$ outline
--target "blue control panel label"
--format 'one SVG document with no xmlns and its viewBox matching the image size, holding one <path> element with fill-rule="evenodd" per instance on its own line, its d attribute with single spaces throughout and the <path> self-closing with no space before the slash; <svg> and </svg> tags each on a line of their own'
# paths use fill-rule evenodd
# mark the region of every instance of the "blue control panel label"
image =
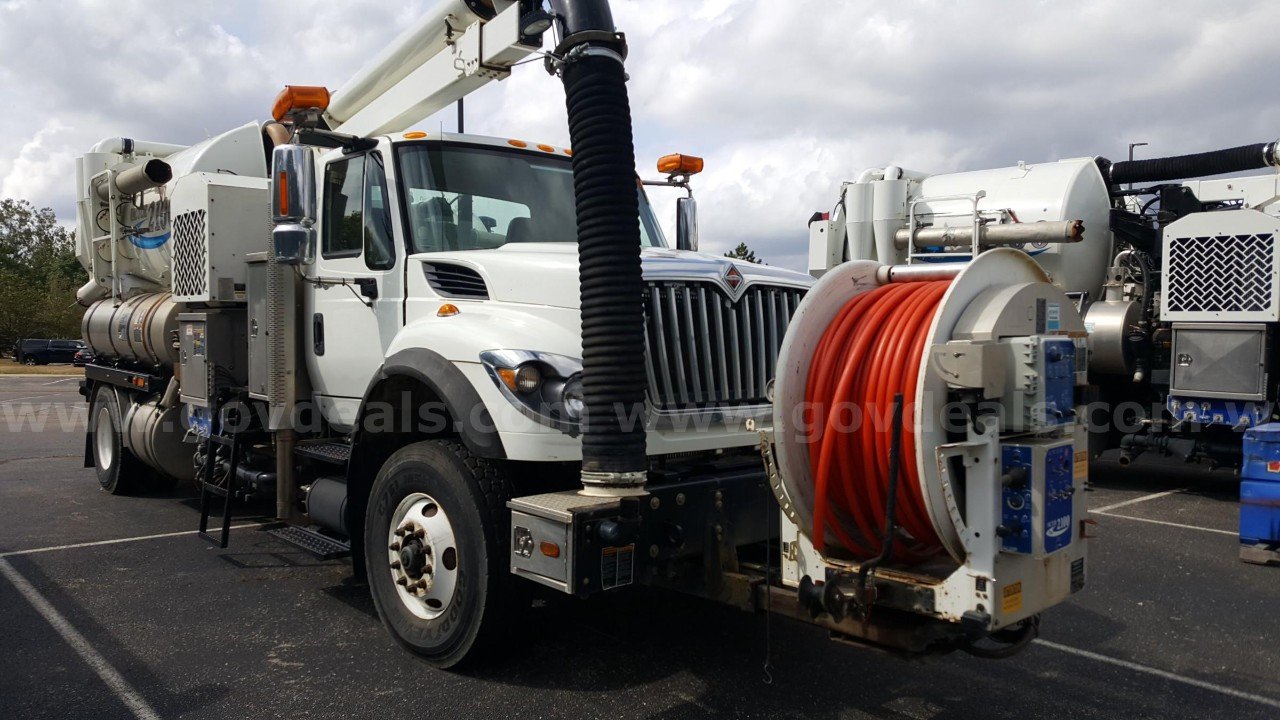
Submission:
<svg viewBox="0 0 1280 720">
<path fill-rule="evenodd" d="M 1001 549 L 1007 552 L 1030 554 L 1032 550 L 1033 450 L 1030 446 L 1006 445 L 1002 447 L 1002 472 L 1013 479 L 1003 486 L 1001 524 L 1002 528 Z"/>
<path fill-rule="evenodd" d="M 1044 476 L 1045 480 L 1044 496 L 1045 498 L 1044 547 L 1045 553 L 1051 553 L 1071 543 L 1073 530 L 1073 496 L 1074 492 L 1073 467 L 1073 446 L 1065 445 L 1049 449 L 1045 456 Z"/>
<path fill-rule="evenodd" d="M 1045 417 L 1047 424 L 1064 424 L 1074 421 L 1075 355 L 1075 343 L 1070 340 L 1050 340 L 1043 344 L 1044 359 Z"/>
<path fill-rule="evenodd" d="M 1028 555 L 1035 552 L 1038 533 L 1044 553 L 1051 553 L 1071 544 L 1073 537 L 1074 454 L 1072 444 L 1063 444 L 1036 452 L 1045 446 L 1029 445 L 1003 445 L 1002 450 L 1002 472 L 1006 479 L 1002 489 L 1001 520 L 1001 551 Z M 1043 518 L 1043 525 L 1037 528 L 1036 521 L 1039 516 Z M 1042 508 L 1033 507 L 1037 499 L 1043 504 Z"/>
</svg>

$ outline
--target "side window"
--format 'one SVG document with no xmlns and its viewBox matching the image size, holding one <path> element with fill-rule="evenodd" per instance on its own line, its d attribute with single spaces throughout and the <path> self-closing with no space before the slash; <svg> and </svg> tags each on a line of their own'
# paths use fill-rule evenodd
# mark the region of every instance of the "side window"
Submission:
<svg viewBox="0 0 1280 720">
<path fill-rule="evenodd" d="M 381 156 L 373 153 L 331 162 L 325 169 L 325 209 L 322 254 L 326 259 L 364 256 L 366 266 L 375 270 L 386 270 L 394 266 L 395 260 L 386 178 Z"/>
<path fill-rule="evenodd" d="M 322 256 L 327 259 L 360 256 L 363 244 L 363 181 L 364 155 L 332 162 L 326 166 L 324 185 L 325 202 Z"/>
</svg>

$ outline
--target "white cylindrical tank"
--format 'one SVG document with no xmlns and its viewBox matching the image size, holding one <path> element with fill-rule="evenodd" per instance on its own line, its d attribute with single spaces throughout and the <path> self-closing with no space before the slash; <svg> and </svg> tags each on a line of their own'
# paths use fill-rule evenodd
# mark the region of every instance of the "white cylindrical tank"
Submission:
<svg viewBox="0 0 1280 720">
<path fill-rule="evenodd" d="M 1083 220 L 1085 230 L 1082 242 L 1066 244 L 1037 244 L 1021 248 L 1033 257 L 1050 275 L 1054 283 L 1067 292 L 1086 291 L 1091 299 L 1099 299 L 1106 269 L 1112 256 L 1112 236 L 1109 228 L 1110 206 L 1108 190 L 1093 158 L 1076 158 L 1052 162 L 986 170 L 928 176 L 912 193 L 913 198 L 948 197 L 986 192 L 978 205 L 979 212 L 1008 211 L 1011 220 L 1024 223 L 1044 221 Z M 916 204 L 918 222 L 963 226 L 965 216 L 971 216 L 972 204 L 970 200 L 926 201 Z M 930 216 L 939 212 L 947 217 Z"/>
<path fill-rule="evenodd" d="M 183 176 L 196 172 L 214 172 L 253 177 L 267 177 L 268 169 L 261 125 L 254 121 L 187 147 L 133 140 L 134 163 L 145 162 L 149 156 L 162 157 L 171 168 L 172 178 L 166 185 L 141 192 L 135 198 L 125 197 L 114 211 L 101 197 L 98 190 L 106 181 L 105 171 L 110 168 L 118 172 L 132 167 L 120 153 L 123 141 L 119 138 L 110 138 L 97 144 L 94 149 L 77 160 L 78 205 L 77 253 L 79 262 L 90 274 L 89 282 L 77 293 L 78 302 L 86 305 L 115 291 L 123 298 L 170 289 L 172 254 L 169 199 L 176 183 Z M 110 240 L 112 217 L 119 223 L 122 236 L 113 252 Z"/>
</svg>

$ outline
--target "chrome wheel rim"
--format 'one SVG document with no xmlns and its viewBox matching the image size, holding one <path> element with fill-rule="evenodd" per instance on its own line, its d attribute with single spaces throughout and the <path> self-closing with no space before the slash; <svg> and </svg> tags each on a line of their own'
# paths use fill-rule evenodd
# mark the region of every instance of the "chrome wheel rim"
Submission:
<svg viewBox="0 0 1280 720">
<path fill-rule="evenodd" d="M 392 516 L 388 537 L 387 563 L 398 596 L 407 609 L 416 616 L 428 620 L 438 617 L 450 607 L 457 586 L 459 561 L 457 544 L 452 526 L 443 508 L 435 499 L 423 493 L 412 493 L 401 501 Z"/>
<path fill-rule="evenodd" d="M 98 462 L 103 469 L 109 468 L 114 464 L 115 446 L 115 432 L 113 427 L 109 408 L 104 405 L 98 409 L 95 421 L 95 443 Z"/>
</svg>

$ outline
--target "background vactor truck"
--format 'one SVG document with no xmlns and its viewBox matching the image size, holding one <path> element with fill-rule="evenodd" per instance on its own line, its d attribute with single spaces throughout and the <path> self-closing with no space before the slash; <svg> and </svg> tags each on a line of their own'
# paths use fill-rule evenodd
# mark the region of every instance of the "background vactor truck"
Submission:
<svg viewBox="0 0 1280 720">
<path fill-rule="evenodd" d="M 995 169 L 933 175 L 892 167 L 864 170 L 855 181 L 843 185 L 834 212 L 810 222 L 810 270 L 815 276 L 850 257 L 933 268 L 963 262 L 996 247 L 1023 247 L 1073 299 L 1089 331 L 1088 372 L 1098 404 L 1089 419 L 1092 453 L 1118 448 L 1124 465 L 1147 450 L 1238 466 L 1244 430 L 1278 419 L 1275 335 L 1280 319 L 1280 175 L 1275 173 L 1182 182 L 1187 178 L 1252 171 L 1279 166 L 1276 141 L 1177 157 L 1115 162 L 1089 157 Z"/>
<path fill-rule="evenodd" d="M 393 639 L 440 667 L 476 657 L 518 623 L 536 585 L 581 597 L 640 585 L 668 588 L 822 625 L 841 638 L 917 655 L 961 649 L 985 656 L 1008 656 L 1034 638 L 1040 613 L 1084 587 L 1087 569 L 1076 401 L 1083 386 L 1084 325 L 1069 299 L 1025 253 L 989 252 L 961 269 L 848 262 L 821 278 L 697 253 L 695 205 L 682 197 L 675 248 L 663 237 L 636 176 L 623 65 L 627 47 L 603 1 L 448 0 L 409 29 L 340 90 L 293 86 L 279 95 L 271 123 L 251 123 L 188 147 L 119 138 L 104 140 L 77 161 L 85 339 L 95 354 L 83 388 L 91 410 L 85 457 L 106 491 L 123 495 L 151 483 L 194 478 L 201 490 L 201 532 L 221 497 L 224 548 L 233 500 L 275 497 L 279 536 L 326 557 L 348 552 Z M 545 32 L 555 36 L 544 65 L 565 83 L 572 150 L 522 140 L 406 130 L 539 50 Z M 686 189 L 701 160 L 677 154 L 659 162 L 664 184 Z M 982 409 L 993 400 L 1010 411 L 1004 416 Z"/>
</svg>

